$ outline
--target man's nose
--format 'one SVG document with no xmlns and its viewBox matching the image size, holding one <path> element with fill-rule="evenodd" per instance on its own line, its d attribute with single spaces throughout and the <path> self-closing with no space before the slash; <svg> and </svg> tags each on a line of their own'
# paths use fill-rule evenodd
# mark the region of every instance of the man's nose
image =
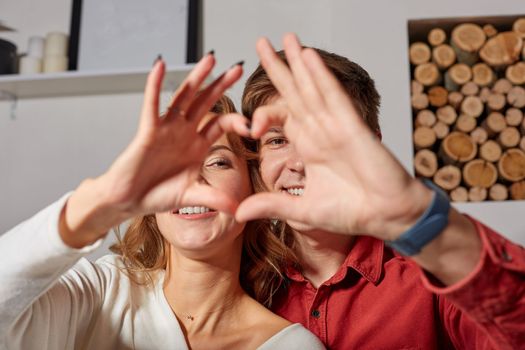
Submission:
<svg viewBox="0 0 525 350">
<path fill-rule="evenodd" d="M 291 147 L 290 153 L 289 153 L 286 164 L 287 168 L 291 170 L 292 171 L 304 174 L 304 164 L 303 162 L 293 147 Z"/>
</svg>

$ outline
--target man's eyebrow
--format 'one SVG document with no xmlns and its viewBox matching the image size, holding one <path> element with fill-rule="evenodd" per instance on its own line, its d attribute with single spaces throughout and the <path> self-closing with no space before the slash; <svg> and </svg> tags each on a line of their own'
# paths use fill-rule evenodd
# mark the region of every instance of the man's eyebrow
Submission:
<svg viewBox="0 0 525 350">
<path fill-rule="evenodd" d="M 272 127 L 268 129 L 267 133 L 273 132 L 274 133 L 283 133 L 283 128 L 281 127 Z"/>
<path fill-rule="evenodd" d="M 220 150 L 226 150 L 231 152 L 234 153 L 232 149 L 225 145 L 213 145 L 215 146 L 211 146 L 208 153 L 210 154 Z"/>
</svg>

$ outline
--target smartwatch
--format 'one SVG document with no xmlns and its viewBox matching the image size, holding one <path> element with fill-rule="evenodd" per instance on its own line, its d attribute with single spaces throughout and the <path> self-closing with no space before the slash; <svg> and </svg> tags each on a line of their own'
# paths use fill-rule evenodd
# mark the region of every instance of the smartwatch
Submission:
<svg viewBox="0 0 525 350">
<path fill-rule="evenodd" d="M 422 182 L 434 192 L 433 198 L 430 205 L 414 225 L 396 239 L 392 241 L 384 241 L 388 246 L 394 249 L 403 255 L 407 256 L 411 256 L 420 252 L 422 248 L 435 238 L 444 230 L 448 223 L 448 216 L 450 208 L 450 203 L 446 193 L 429 180 L 423 178 Z"/>
</svg>

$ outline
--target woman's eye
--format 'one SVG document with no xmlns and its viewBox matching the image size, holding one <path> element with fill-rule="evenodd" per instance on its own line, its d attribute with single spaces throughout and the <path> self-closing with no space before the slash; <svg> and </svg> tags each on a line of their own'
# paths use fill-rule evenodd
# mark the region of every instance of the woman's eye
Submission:
<svg viewBox="0 0 525 350">
<path fill-rule="evenodd" d="M 223 158 L 215 158 L 207 162 L 206 166 L 209 167 L 213 167 L 222 169 L 226 169 L 231 167 L 232 165 L 231 161 L 229 159 Z"/>
</svg>

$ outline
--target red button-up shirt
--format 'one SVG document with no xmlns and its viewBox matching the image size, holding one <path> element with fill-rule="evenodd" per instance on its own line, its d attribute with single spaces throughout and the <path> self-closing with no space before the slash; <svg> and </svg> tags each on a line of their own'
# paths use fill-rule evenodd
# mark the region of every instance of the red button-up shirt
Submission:
<svg viewBox="0 0 525 350">
<path fill-rule="evenodd" d="M 428 276 L 412 261 L 396 254 L 381 241 L 370 237 L 358 237 L 345 261 L 336 274 L 317 289 L 296 270 L 290 267 L 287 272 L 289 285 L 278 294 L 273 307 L 274 312 L 291 321 L 301 323 L 320 338 L 329 349 L 525 349 L 525 249 L 508 241 L 480 223 L 474 222 L 483 242 L 483 250 L 480 262 L 474 271 L 462 281 L 453 286 L 445 288 Z"/>
</svg>

